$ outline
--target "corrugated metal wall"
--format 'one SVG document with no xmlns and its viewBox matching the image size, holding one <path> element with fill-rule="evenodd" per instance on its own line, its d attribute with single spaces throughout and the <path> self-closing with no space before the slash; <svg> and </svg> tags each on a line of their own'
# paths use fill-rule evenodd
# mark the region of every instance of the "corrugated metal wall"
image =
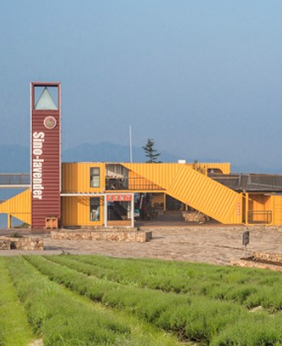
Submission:
<svg viewBox="0 0 282 346">
<path fill-rule="evenodd" d="M 147 192 L 151 191 L 162 190 L 163 188 L 151 181 L 141 176 L 135 172 L 131 171 L 129 171 L 128 178 L 129 178 L 128 187 L 129 190 L 133 190 L 143 192 Z"/>
<path fill-rule="evenodd" d="M 65 226 L 99 226 L 103 224 L 104 216 L 104 201 L 103 197 L 100 197 L 100 221 L 90 221 L 90 197 L 86 196 L 72 197 L 62 197 L 62 224 Z"/>
<path fill-rule="evenodd" d="M 32 228 L 45 228 L 45 219 L 50 216 L 58 218 L 59 222 L 61 218 L 61 205 L 60 201 L 61 183 L 61 113 L 60 104 L 61 102 L 60 83 L 52 83 L 36 82 L 31 84 L 31 170 L 32 210 Z M 35 99 L 35 89 L 38 87 L 55 87 L 57 92 L 57 109 L 44 109 L 36 108 Z M 54 125 L 48 127 L 48 124 L 51 119 Z"/>
<path fill-rule="evenodd" d="M 255 193 L 257 194 L 248 194 L 248 224 L 272 224 L 273 222 L 273 203 L 271 197 L 272 196 L 261 194 Z"/>
<path fill-rule="evenodd" d="M 229 224 L 242 222 L 242 196 L 230 189 L 218 183 L 204 175 L 192 169 L 193 164 L 181 164 L 178 163 L 174 164 L 123 164 L 129 169 L 162 187 L 166 190 L 166 193 L 186 204 L 198 210 L 223 223 Z M 230 164 L 211 164 L 211 168 L 218 168 L 225 172 L 230 170 Z"/>
<path fill-rule="evenodd" d="M 105 163 L 93 163 L 62 163 L 62 193 L 100 193 L 104 191 L 105 187 Z M 69 197 L 62 197 L 62 224 L 65 226 L 78 226 L 82 225 L 87 226 L 98 226 L 103 224 L 104 214 L 104 210 L 102 205 L 100 209 L 100 221 L 90 221 L 90 196 L 71 196 Z M 90 187 L 90 168 L 100 168 L 100 187 Z M 101 205 L 103 202 L 103 198 L 101 197 Z"/>
<path fill-rule="evenodd" d="M 272 207 L 273 213 L 273 225 L 282 225 L 282 196 L 271 196 Z"/>
<path fill-rule="evenodd" d="M 213 218 L 225 224 L 240 223 L 242 222 L 242 195 L 237 193 L 230 189 L 220 184 L 200 173 L 186 166 L 182 166 L 173 180 L 171 186 L 167 189 L 167 193 L 173 197 Z"/>
<path fill-rule="evenodd" d="M 9 214 L 28 224 L 31 224 L 31 191 L 32 190 L 28 189 L 4 202 L 0 205 L 0 213 L 4 213 Z"/>
<path fill-rule="evenodd" d="M 106 163 L 63 163 L 62 168 L 62 193 L 79 193 L 104 192 L 105 186 L 105 173 Z M 140 182 L 151 186 L 153 184 L 164 189 L 169 189 L 179 170 L 186 166 L 187 170 L 193 164 L 181 164 L 177 163 L 173 164 L 149 164 L 145 163 L 131 164 L 124 163 L 122 165 L 131 171 L 128 178 L 141 177 Z M 90 225 L 102 223 L 102 221 L 98 222 L 90 221 L 90 214 L 89 197 L 62 197 L 62 225 Z M 90 187 L 90 167 L 100 167 L 100 187 L 96 188 Z M 205 164 L 205 167 L 219 168 L 225 173 L 230 170 L 230 164 Z M 184 188 L 183 184 L 187 184 L 185 178 L 183 181 L 179 181 L 180 186 L 180 190 Z M 179 195 L 173 197 L 179 199 Z M 184 203 L 186 202 L 180 199 Z"/>
<path fill-rule="evenodd" d="M 271 205 L 270 200 L 271 202 L 270 196 L 267 196 L 263 194 L 249 194 L 250 201 L 249 202 L 249 209 L 252 210 L 256 211 L 261 210 L 266 210 L 269 208 L 271 208 Z"/>
<path fill-rule="evenodd" d="M 141 176 L 150 181 L 156 184 L 164 189 L 168 188 L 172 181 L 181 164 L 165 164 L 163 163 L 159 164 L 139 163 L 133 164 L 129 163 L 125 163 L 124 166 Z"/>
<path fill-rule="evenodd" d="M 93 163 L 62 163 L 62 193 L 87 192 L 103 192 L 105 188 L 105 163 Z M 94 167 L 100 168 L 100 186 L 96 188 L 90 186 L 90 168 L 96 168 Z"/>
<path fill-rule="evenodd" d="M 184 166 L 184 167 L 193 168 L 193 164 L 166 163 L 162 163 L 158 164 L 154 163 L 153 164 L 145 163 L 123 163 L 123 165 L 137 174 L 154 183 L 165 189 L 169 187 L 176 174 L 180 168 Z M 204 169 L 217 169 L 221 170 L 225 175 L 230 173 L 230 163 L 204 163 L 202 164 L 196 164 L 200 167 Z"/>
<path fill-rule="evenodd" d="M 190 164 L 124 164 L 124 166 L 133 171 L 132 175 L 144 176 L 144 181 L 148 180 L 163 187 L 167 194 L 223 223 L 228 224 L 242 223 L 242 204 L 242 195 L 237 193 L 202 174 L 192 169 Z M 64 163 L 62 166 L 62 187 L 64 193 L 100 193 L 104 191 L 105 185 L 105 163 Z M 90 221 L 90 196 L 62 197 L 62 223 L 66 226 L 94 226 L 103 225 L 103 207 L 100 208 L 100 221 Z M 6 213 L 18 218 L 24 222 L 31 223 L 30 217 L 31 213 L 31 191 L 27 190 L 0 205 L 0 213 Z M 282 225 L 282 196 L 255 195 L 253 194 L 249 196 L 249 209 L 255 211 L 264 210 L 268 210 L 272 211 L 274 225 Z M 90 167 L 100 167 L 100 187 L 94 188 L 90 186 Z M 160 193 L 158 202 L 162 201 L 163 195 Z M 102 206 L 104 197 L 100 197 Z"/>
</svg>

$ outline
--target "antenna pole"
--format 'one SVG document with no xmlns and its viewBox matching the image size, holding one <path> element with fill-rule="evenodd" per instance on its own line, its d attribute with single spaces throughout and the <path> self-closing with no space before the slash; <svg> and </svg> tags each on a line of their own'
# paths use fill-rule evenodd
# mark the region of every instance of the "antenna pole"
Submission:
<svg viewBox="0 0 282 346">
<path fill-rule="evenodd" d="M 132 163 L 132 136 L 131 125 L 129 125 L 129 132 L 130 146 L 130 163 Z"/>
</svg>

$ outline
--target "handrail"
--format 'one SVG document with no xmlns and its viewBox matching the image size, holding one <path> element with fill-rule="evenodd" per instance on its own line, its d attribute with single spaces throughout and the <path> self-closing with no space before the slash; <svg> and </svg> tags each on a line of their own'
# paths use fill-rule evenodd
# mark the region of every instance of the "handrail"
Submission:
<svg viewBox="0 0 282 346">
<path fill-rule="evenodd" d="M 248 213 L 248 223 L 253 224 L 270 224 L 272 221 L 272 211 L 270 210 L 249 210 Z"/>
<path fill-rule="evenodd" d="M 0 173 L 0 186 L 3 185 L 29 185 L 30 183 L 30 174 L 26 173 L 18 173 L 14 174 L 6 173 Z"/>
<path fill-rule="evenodd" d="M 163 190 L 163 188 L 154 183 L 147 180 L 141 177 L 129 177 L 131 178 L 119 179 L 106 178 L 106 190 L 147 190 L 154 191 L 154 190 L 158 191 Z"/>
</svg>

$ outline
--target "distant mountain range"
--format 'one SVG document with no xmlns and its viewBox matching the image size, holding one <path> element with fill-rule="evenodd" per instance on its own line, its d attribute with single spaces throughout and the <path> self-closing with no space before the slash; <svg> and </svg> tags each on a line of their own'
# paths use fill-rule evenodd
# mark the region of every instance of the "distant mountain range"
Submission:
<svg viewBox="0 0 282 346">
<path fill-rule="evenodd" d="M 94 144 L 84 143 L 75 147 L 67 149 L 62 152 L 62 162 L 129 162 L 129 147 L 111 143 L 109 142 L 104 142 L 102 143 Z M 0 145 L 0 173 L 28 173 L 30 169 L 30 151 L 29 147 L 18 145 Z M 133 162 L 145 162 L 146 160 L 144 149 L 132 147 L 132 152 Z M 176 162 L 180 158 L 167 152 L 163 151 L 161 153 L 160 160 L 164 162 Z"/>
<path fill-rule="evenodd" d="M 94 144 L 84 143 L 75 147 L 67 149 L 62 152 L 62 162 L 129 162 L 129 146 L 124 146 L 107 142 L 101 142 L 103 143 Z M 30 151 L 29 147 L 18 145 L 2 145 L 0 147 L 0 173 L 28 173 L 30 169 Z M 267 169 L 258 165 L 255 163 L 248 163 L 247 165 L 237 166 L 231 165 L 232 172 L 246 172 L 259 173 L 282 174 L 282 169 L 276 168 L 271 168 Z M 176 162 L 180 159 L 186 159 L 187 162 L 193 162 L 195 158 L 191 158 L 173 155 L 165 151 L 160 151 L 160 160 L 163 162 Z M 133 162 L 145 162 L 146 160 L 144 149 L 133 147 L 132 152 Z M 199 162 L 221 162 L 217 160 L 206 158 L 197 158 Z"/>
<path fill-rule="evenodd" d="M 103 143 L 94 144 L 84 143 L 73 148 L 66 149 L 62 154 L 62 161 L 65 162 L 130 162 L 130 153 L 129 146 L 124 146 L 107 142 L 101 142 Z M 132 147 L 132 154 L 133 162 L 145 162 L 146 160 L 144 149 L 140 148 Z M 180 158 L 165 151 L 161 151 L 160 160 L 164 162 L 176 162 Z"/>
</svg>

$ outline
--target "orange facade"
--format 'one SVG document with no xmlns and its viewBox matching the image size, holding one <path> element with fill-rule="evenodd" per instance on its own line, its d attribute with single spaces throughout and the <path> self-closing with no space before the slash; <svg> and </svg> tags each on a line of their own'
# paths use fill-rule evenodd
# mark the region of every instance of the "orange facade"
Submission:
<svg viewBox="0 0 282 346">
<path fill-rule="evenodd" d="M 272 194 L 256 193 L 239 193 L 221 184 L 208 176 L 205 172 L 212 171 L 220 171 L 226 175 L 230 174 L 230 164 L 200 164 L 195 168 L 194 164 L 176 163 L 162 163 L 158 164 L 136 163 L 106 163 L 89 162 L 85 163 L 62 163 L 61 198 L 62 226 L 102 226 L 105 222 L 105 204 L 112 200 L 106 196 L 121 196 L 127 193 L 150 193 L 154 198 L 154 202 L 162 205 L 166 202 L 164 196 L 167 195 L 182 203 L 185 208 L 189 206 L 224 224 L 255 224 L 282 225 L 282 196 Z M 30 223 L 31 204 L 30 197 L 31 192 L 28 190 L 0 205 L 0 212 L 9 214 Z M 126 210 L 132 208 L 126 200 L 120 198 L 119 202 Z M 119 224 L 126 223 L 128 219 L 125 214 Z"/>
</svg>

